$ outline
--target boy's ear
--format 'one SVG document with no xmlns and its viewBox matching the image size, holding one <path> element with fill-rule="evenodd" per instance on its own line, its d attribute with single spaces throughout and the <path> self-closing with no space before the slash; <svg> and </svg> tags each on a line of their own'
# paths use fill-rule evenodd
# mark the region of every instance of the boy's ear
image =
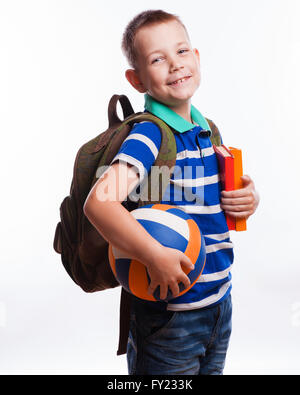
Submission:
<svg viewBox="0 0 300 395">
<path fill-rule="evenodd" d="M 200 64 L 200 55 L 198 49 L 194 48 L 193 51 L 196 56 L 197 59 Z"/>
<path fill-rule="evenodd" d="M 129 69 L 127 71 L 126 69 L 125 75 L 130 84 L 138 91 L 141 93 L 145 93 L 147 91 L 144 87 L 135 69 Z"/>
</svg>

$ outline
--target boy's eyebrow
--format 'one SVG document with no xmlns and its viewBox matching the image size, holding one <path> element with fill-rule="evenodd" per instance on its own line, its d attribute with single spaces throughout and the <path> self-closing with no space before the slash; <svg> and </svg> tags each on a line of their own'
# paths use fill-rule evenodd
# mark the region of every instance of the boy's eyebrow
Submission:
<svg viewBox="0 0 300 395">
<path fill-rule="evenodd" d="M 180 42 L 176 45 L 179 46 L 180 46 L 184 44 L 187 45 L 189 45 L 187 41 L 183 41 L 181 42 Z"/>
<path fill-rule="evenodd" d="M 156 49 L 158 50 L 155 50 L 148 54 L 147 57 L 148 58 L 152 55 L 156 53 L 162 52 L 162 50 L 160 49 Z M 188 42 L 187 41 L 183 41 L 178 43 L 174 46 L 177 47 L 178 47 L 184 44 L 184 45 L 188 45 Z"/>
</svg>

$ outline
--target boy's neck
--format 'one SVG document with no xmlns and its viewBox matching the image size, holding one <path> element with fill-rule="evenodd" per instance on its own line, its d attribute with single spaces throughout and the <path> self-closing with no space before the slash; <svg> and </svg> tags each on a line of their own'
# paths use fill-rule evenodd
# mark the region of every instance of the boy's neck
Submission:
<svg viewBox="0 0 300 395">
<path fill-rule="evenodd" d="M 187 102 L 181 105 L 176 107 L 170 107 L 172 106 L 168 107 L 187 121 L 191 123 L 192 123 L 191 114 L 191 100 L 188 100 Z"/>
</svg>

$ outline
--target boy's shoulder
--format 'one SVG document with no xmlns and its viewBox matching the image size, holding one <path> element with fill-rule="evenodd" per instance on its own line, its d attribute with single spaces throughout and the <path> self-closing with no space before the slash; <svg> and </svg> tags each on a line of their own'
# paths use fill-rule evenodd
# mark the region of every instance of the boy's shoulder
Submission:
<svg viewBox="0 0 300 395">
<path fill-rule="evenodd" d="M 134 124 L 128 136 L 128 140 L 132 138 L 137 139 L 139 135 L 149 139 L 153 141 L 155 145 L 160 146 L 162 138 L 161 137 L 161 132 L 157 124 L 152 121 L 148 120 L 146 121 L 138 122 Z M 211 139 L 216 145 L 220 145 L 222 142 L 222 138 L 219 130 L 215 123 L 209 118 L 205 117 L 211 131 Z"/>
<path fill-rule="evenodd" d="M 126 140 L 131 139 L 142 139 L 143 137 L 152 140 L 155 145 L 159 145 L 160 147 L 161 141 L 161 132 L 159 128 L 154 122 L 148 121 L 143 121 L 134 124 Z"/>
</svg>

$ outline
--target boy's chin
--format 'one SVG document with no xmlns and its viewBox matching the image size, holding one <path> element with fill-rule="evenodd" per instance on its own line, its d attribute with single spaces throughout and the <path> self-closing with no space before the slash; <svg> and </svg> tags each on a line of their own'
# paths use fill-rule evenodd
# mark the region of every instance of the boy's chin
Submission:
<svg viewBox="0 0 300 395">
<path fill-rule="evenodd" d="M 153 98 L 158 101 L 170 107 L 177 107 L 185 104 L 191 100 L 195 92 L 182 92 L 182 93 L 167 95 L 163 96 L 163 95 L 160 96 L 156 95 L 152 95 Z"/>
<path fill-rule="evenodd" d="M 174 103 L 178 103 L 178 104 L 189 101 L 194 95 L 196 91 L 197 90 L 192 90 L 188 91 L 182 92 L 177 92 L 174 94 L 170 96 L 170 101 L 174 101 Z"/>
<path fill-rule="evenodd" d="M 192 94 L 188 94 L 186 95 L 182 95 L 178 97 L 178 96 L 170 98 L 169 103 L 170 106 L 172 106 L 176 107 L 184 104 L 189 102 L 192 98 L 193 96 Z"/>
</svg>

